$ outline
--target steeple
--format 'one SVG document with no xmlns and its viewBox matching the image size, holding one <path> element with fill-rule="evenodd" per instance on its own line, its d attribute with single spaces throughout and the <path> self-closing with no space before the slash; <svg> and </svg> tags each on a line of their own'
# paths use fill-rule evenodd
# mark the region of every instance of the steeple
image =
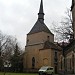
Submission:
<svg viewBox="0 0 75 75">
<path fill-rule="evenodd" d="M 43 32 L 41 31 L 52 34 L 51 32 L 45 24 L 44 22 L 44 18 L 43 5 L 43 0 L 41 0 L 40 7 L 38 15 L 38 20 L 37 21 L 31 30 L 28 34 L 28 35 L 40 32 Z"/>
<path fill-rule="evenodd" d="M 43 1 L 41 0 L 40 7 L 38 15 L 38 19 L 42 21 L 44 21 L 44 17 L 43 6 Z"/>
</svg>

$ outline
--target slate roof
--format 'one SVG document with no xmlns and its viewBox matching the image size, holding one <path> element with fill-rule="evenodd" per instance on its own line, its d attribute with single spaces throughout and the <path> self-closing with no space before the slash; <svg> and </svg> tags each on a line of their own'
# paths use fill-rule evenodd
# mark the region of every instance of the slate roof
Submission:
<svg viewBox="0 0 75 75">
<path fill-rule="evenodd" d="M 44 18 L 43 5 L 43 1 L 41 0 L 40 7 L 38 15 L 38 20 L 37 21 L 31 30 L 28 34 L 28 35 L 40 32 L 43 32 L 41 31 L 46 32 L 52 34 L 51 32 L 45 24 L 44 22 Z"/>
<path fill-rule="evenodd" d="M 52 34 L 50 30 L 48 28 L 43 21 L 39 20 L 37 20 L 37 21 L 31 30 L 28 34 L 32 34 L 44 31 L 44 32 L 51 33 Z"/>
</svg>

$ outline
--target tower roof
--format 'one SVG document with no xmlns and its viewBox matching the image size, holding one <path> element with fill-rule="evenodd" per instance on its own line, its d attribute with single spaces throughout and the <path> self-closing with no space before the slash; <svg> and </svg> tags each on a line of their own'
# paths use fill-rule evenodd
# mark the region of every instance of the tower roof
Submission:
<svg viewBox="0 0 75 75">
<path fill-rule="evenodd" d="M 31 30 L 28 34 L 31 34 L 40 32 L 45 31 L 43 32 L 51 33 L 52 34 L 48 28 L 45 24 L 43 24 L 45 23 L 39 20 L 37 20 L 37 21 Z"/>
<path fill-rule="evenodd" d="M 41 0 L 40 7 L 38 15 L 38 20 L 37 21 L 31 30 L 28 34 L 32 34 L 44 31 L 44 32 L 51 33 L 52 34 L 48 28 L 45 24 L 44 22 L 44 18 L 43 5 L 43 1 Z"/>
</svg>

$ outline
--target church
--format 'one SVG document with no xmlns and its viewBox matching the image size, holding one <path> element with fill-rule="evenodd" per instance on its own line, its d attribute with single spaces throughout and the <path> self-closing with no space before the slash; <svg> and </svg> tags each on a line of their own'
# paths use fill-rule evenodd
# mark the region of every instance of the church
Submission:
<svg viewBox="0 0 75 75">
<path fill-rule="evenodd" d="M 55 73 L 58 73 L 56 72 L 61 73 L 59 72 L 64 73 L 75 73 L 75 0 L 72 0 L 72 4 L 71 8 L 73 21 L 72 25 L 73 29 L 73 33 L 74 31 L 73 36 L 74 36 L 71 42 L 66 46 L 64 46 L 64 41 L 62 46 L 64 47 L 59 46 L 59 45 L 54 42 L 54 35 L 45 24 L 44 21 L 44 17 L 45 13 L 44 15 L 43 4 L 43 0 L 41 0 L 39 12 L 38 14 L 38 18 L 36 22 L 30 31 L 27 35 L 26 42 L 24 57 L 23 63 L 24 67 L 24 71 L 29 72 L 38 72 L 38 69 L 43 66 L 50 66 L 54 67 Z"/>
<path fill-rule="evenodd" d="M 54 35 L 45 24 L 44 21 L 44 17 L 45 13 L 44 15 L 43 4 L 43 0 L 41 0 L 40 7 L 38 15 L 38 18 L 35 24 L 28 34 L 27 35 L 27 40 L 25 48 L 24 61 L 24 70 L 31 71 L 36 71 L 37 72 L 39 68 L 41 68 L 43 66 L 50 66 L 54 67 L 56 73 L 58 70 L 58 59 L 59 61 L 58 57 L 59 53 L 61 50 L 62 49 L 55 44 L 54 43 Z"/>
</svg>

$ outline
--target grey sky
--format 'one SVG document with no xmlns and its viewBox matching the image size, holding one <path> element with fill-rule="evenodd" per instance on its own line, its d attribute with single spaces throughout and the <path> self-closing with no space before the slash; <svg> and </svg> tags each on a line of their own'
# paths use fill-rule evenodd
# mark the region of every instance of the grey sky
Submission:
<svg viewBox="0 0 75 75">
<path fill-rule="evenodd" d="M 39 11 L 40 3 L 41 0 L 0 0 L 0 30 L 5 33 L 11 35 L 15 36 L 19 41 L 24 48 L 25 45 L 26 35 L 31 29 L 35 23 L 37 19 L 38 16 L 37 15 Z M 44 6 L 45 20 L 45 24 L 50 28 L 52 24 L 53 21 L 60 22 L 62 17 L 62 15 L 63 17 L 66 10 L 66 8 L 70 8 L 71 6 L 71 0 L 43 0 Z"/>
</svg>

